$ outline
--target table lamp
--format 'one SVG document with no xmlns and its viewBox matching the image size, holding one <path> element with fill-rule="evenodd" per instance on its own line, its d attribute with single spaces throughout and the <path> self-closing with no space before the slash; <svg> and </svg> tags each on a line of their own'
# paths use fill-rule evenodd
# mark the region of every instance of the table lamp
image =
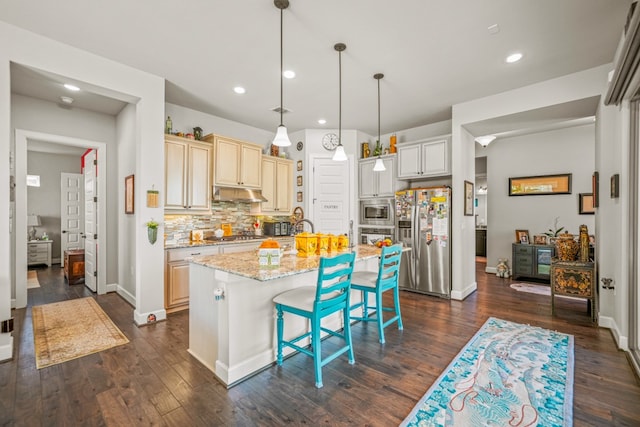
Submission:
<svg viewBox="0 0 640 427">
<path fill-rule="evenodd" d="M 31 229 L 28 233 L 28 240 L 34 240 L 36 239 L 35 234 L 36 236 L 36 228 L 34 227 L 41 226 L 41 220 L 39 215 L 34 215 L 32 214 L 27 216 L 27 226 L 32 228 Z"/>
</svg>

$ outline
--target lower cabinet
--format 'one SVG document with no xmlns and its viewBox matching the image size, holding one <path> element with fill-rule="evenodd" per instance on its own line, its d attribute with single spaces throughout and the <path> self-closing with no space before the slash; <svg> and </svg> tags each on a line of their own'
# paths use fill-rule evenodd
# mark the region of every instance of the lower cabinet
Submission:
<svg viewBox="0 0 640 427">
<path fill-rule="evenodd" d="M 485 229 L 476 229 L 476 256 L 486 257 L 486 242 L 487 230 Z"/>
<path fill-rule="evenodd" d="M 512 274 L 513 278 L 523 277 L 550 281 L 550 272 L 551 260 L 555 255 L 555 246 L 549 245 L 537 245 L 514 243 L 512 245 Z"/>
<path fill-rule="evenodd" d="M 190 248 L 167 249 L 165 252 L 165 309 L 167 313 L 170 313 L 189 308 L 189 263 L 188 258 L 200 255 L 213 255 L 219 253 L 218 246 L 203 246 L 205 247 Z"/>
<path fill-rule="evenodd" d="M 587 299 L 588 303 L 587 307 L 593 323 L 597 323 L 598 310 L 597 305 L 597 290 L 596 268 L 594 262 L 567 261 L 554 261 L 551 266 L 552 315 L 555 315 L 555 296 L 567 296 Z"/>
</svg>

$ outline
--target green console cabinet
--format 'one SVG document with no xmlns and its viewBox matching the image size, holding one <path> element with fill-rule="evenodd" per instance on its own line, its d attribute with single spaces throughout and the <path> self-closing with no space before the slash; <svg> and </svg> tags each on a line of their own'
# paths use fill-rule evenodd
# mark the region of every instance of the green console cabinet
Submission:
<svg viewBox="0 0 640 427">
<path fill-rule="evenodd" d="M 551 260 L 555 255 L 555 246 L 549 245 L 539 245 L 512 243 L 512 276 L 516 279 L 521 277 L 541 280 L 550 281 L 550 272 Z"/>
</svg>

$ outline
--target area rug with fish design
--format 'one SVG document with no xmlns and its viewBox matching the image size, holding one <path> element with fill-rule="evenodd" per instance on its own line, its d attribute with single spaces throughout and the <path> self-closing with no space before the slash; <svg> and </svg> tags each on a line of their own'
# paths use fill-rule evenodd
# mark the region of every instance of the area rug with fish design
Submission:
<svg viewBox="0 0 640 427">
<path fill-rule="evenodd" d="M 485 323 L 454 359 L 421 399 L 401 425 L 410 426 L 572 426 L 573 408 L 574 336 L 537 327 L 515 323 L 491 317 Z"/>
<path fill-rule="evenodd" d="M 53 365 L 108 349 L 130 342 L 92 297 L 87 297 L 59 302 L 36 306 L 32 308 L 33 331 L 35 346 L 36 365 L 38 369 Z"/>
</svg>

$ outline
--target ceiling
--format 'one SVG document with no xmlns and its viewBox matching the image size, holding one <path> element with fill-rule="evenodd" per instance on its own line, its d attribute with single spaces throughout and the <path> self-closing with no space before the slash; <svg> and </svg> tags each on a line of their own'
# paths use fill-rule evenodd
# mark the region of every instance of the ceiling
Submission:
<svg viewBox="0 0 640 427">
<path fill-rule="evenodd" d="M 631 0 L 488 0 L 478 1 L 404 0 L 398 3 L 385 0 L 290 0 L 290 7 L 284 11 L 284 68 L 296 71 L 296 78 L 284 81 L 285 124 L 290 132 L 312 128 L 338 128 L 339 80 L 338 55 L 333 46 L 342 41 L 348 46 L 342 54 L 342 127 L 377 135 L 377 84 L 372 75 L 381 71 L 381 134 L 450 119 L 452 105 L 612 62 Z M 8 23 L 167 79 L 165 101 L 274 132 L 280 116 L 271 110 L 280 103 L 280 13 L 271 0 L 216 1 L 188 0 L 179 3 L 166 0 L 111 0 L 107 2 L 15 0 L 0 0 L 0 20 Z M 65 78 L 14 64 L 11 71 L 12 93 L 59 102 L 62 95 L 75 98 L 71 108 L 83 108 L 115 115 L 125 103 L 104 96 L 80 82 L 83 91 L 70 94 L 60 87 Z M 558 117 L 593 116 L 598 101 L 592 99 L 558 107 L 555 111 L 538 112 L 543 121 L 558 121 Z M 531 117 L 511 117 L 508 123 L 493 122 L 473 124 L 467 127 L 473 135 L 512 131 L 514 126 L 534 126 Z M 505 64 L 505 56 L 516 51 L 524 53 L 521 62 Z M 237 95 L 231 89 L 238 84 L 247 88 L 247 94 Z M 499 31 L 493 35 L 487 28 L 498 23 Z M 317 123 L 319 117 L 328 120 L 324 126 Z"/>
</svg>

